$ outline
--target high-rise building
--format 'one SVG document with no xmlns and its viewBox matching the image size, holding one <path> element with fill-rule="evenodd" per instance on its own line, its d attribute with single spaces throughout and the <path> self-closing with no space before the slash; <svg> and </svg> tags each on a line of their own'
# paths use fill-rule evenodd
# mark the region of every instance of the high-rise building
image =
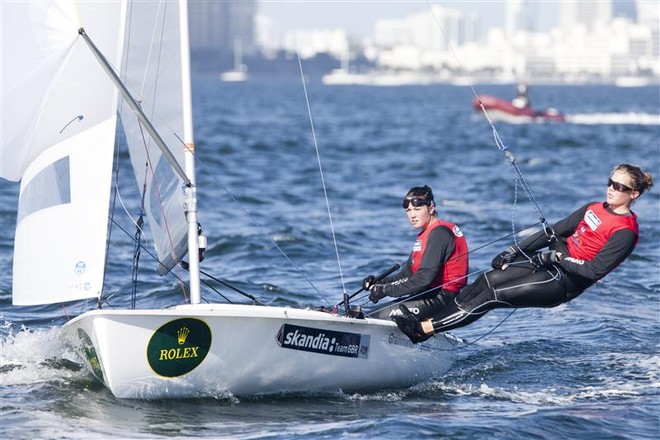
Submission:
<svg viewBox="0 0 660 440">
<path fill-rule="evenodd" d="M 537 21 L 538 17 L 538 2 L 530 0 L 507 0 L 506 7 L 506 29 L 507 35 L 512 36 L 515 32 L 520 31 L 536 32 L 539 31 L 539 25 Z"/>
<path fill-rule="evenodd" d="M 660 26 L 660 3 L 656 1 L 637 0 L 636 4 L 637 16 L 637 22 L 647 24 L 656 29 Z"/>
<path fill-rule="evenodd" d="M 637 10 L 637 5 L 635 0 L 616 0 L 612 2 L 612 14 L 614 18 L 626 18 L 633 22 L 637 22 L 638 13 Z"/>
<path fill-rule="evenodd" d="M 249 54 L 255 52 L 255 17 L 257 10 L 257 0 L 243 0 L 239 1 L 223 0 L 189 0 L 190 43 L 192 51 L 216 51 L 233 53 L 238 41 L 244 54 Z"/>
<path fill-rule="evenodd" d="M 460 10 L 434 5 L 428 10 L 411 14 L 402 19 L 394 20 L 379 20 L 375 22 L 374 42 L 377 46 L 388 47 L 399 45 L 412 45 L 425 50 L 446 50 L 450 47 L 455 47 L 474 41 L 478 38 L 478 16 L 474 14 L 463 14 Z"/>
<path fill-rule="evenodd" d="M 609 22 L 612 18 L 612 0 L 585 1 L 583 0 L 563 0 L 559 5 L 559 14 L 560 26 L 564 31 L 568 31 L 577 25 L 583 25 L 589 28 L 597 23 L 604 23 Z"/>
</svg>

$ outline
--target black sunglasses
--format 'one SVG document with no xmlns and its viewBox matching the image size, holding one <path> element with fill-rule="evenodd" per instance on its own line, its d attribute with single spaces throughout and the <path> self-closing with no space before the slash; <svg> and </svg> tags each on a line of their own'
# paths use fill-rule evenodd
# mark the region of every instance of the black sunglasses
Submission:
<svg viewBox="0 0 660 440">
<path fill-rule="evenodd" d="M 615 191 L 622 192 L 630 192 L 634 189 L 621 183 L 613 181 L 610 177 L 610 179 L 608 179 L 608 182 L 607 187 L 612 186 Z"/>
<path fill-rule="evenodd" d="M 403 208 L 406 209 L 412 204 L 413 207 L 430 206 L 432 203 L 432 201 L 428 199 L 415 197 L 410 199 L 406 198 L 403 200 L 402 205 Z"/>
</svg>

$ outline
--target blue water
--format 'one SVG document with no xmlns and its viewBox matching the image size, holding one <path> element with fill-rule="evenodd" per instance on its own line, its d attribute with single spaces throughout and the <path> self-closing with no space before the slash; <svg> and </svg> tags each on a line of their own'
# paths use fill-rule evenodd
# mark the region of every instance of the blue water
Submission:
<svg viewBox="0 0 660 440">
<path fill-rule="evenodd" d="M 411 388 L 364 394 L 342 393 L 214 400 L 166 401 L 117 400 L 91 377 L 60 344 L 57 327 L 83 307 L 12 307 L 11 302 L 11 265 L 17 186 L 6 181 L 0 182 L 0 438 L 324 438 L 459 438 L 554 439 L 559 438 L 660 439 L 660 302 L 660 183 L 633 206 L 639 217 L 641 239 L 633 255 L 613 273 L 572 302 L 553 309 L 497 310 L 469 327 L 453 332 L 472 343 L 460 350 L 449 374 Z M 202 269 L 272 305 L 318 306 L 339 302 L 343 291 L 354 292 L 364 276 L 405 260 L 415 236 L 400 207 L 400 199 L 411 186 L 431 184 L 442 217 L 460 224 L 472 249 L 471 272 L 482 270 L 511 239 L 488 245 L 513 230 L 537 223 L 539 214 L 516 183 L 516 173 L 495 145 L 490 126 L 470 109 L 472 91 L 466 87 L 437 86 L 392 88 L 326 87 L 312 81 L 307 87 L 314 129 L 313 133 L 301 82 L 225 84 L 214 78 L 196 78 L 193 84 L 200 218 L 210 246 Z M 533 105 L 556 108 L 584 123 L 495 125 L 502 139 L 511 150 L 545 217 L 552 223 L 588 201 L 605 199 L 605 182 L 612 167 L 621 161 L 640 164 L 660 179 L 660 88 L 623 89 L 606 86 L 537 86 L 532 89 Z M 112 306 L 127 306 L 130 300 L 131 238 L 115 229 L 107 279 Z M 175 277 L 158 278 L 143 252 L 138 307 L 154 307 L 182 302 L 180 283 Z M 120 173 L 120 193 L 129 213 L 136 212 L 130 172 Z M 514 87 L 477 85 L 476 92 L 510 97 Z M 314 141 L 318 147 L 339 256 L 335 250 Z M 133 233 L 123 208 L 118 201 L 114 218 Z M 225 287 L 211 284 L 234 303 L 245 299 Z M 216 293 L 206 288 L 202 296 L 209 301 L 223 301 Z"/>
</svg>

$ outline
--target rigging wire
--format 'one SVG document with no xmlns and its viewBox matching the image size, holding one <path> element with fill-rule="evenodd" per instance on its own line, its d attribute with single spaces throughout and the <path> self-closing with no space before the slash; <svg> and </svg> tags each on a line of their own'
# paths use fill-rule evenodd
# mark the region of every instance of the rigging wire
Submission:
<svg viewBox="0 0 660 440">
<path fill-rule="evenodd" d="M 209 176 L 218 186 L 222 188 L 229 197 L 249 219 L 257 229 L 295 270 L 299 273 L 315 292 L 329 305 L 331 305 L 328 299 L 324 296 L 307 275 L 298 265 L 294 263 L 286 253 L 267 232 L 264 228 L 235 196 L 228 186 L 221 181 L 214 172 L 207 167 L 206 164 L 199 160 L 195 151 L 189 148 L 175 131 L 169 127 L 172 133 L 193 156 L 197 169 L 207 171 Z"/>
<path fill-rule="evenodd" d="M 111 221 L 106 226 L 107 231 L 106 234 L 107 236 L 105 250 L 103 277 L 101 285 L 101 290 L 98 295 L 97 302 L 97 308 L 101 308 L 103 293 L 104 295 L 103 285 L 104 287 L 108 268 L 110 245 L 113 230 Z M 114 158 L 113 162 L 114 170 L 114 187 L 112 203 L 110 207 L 111 219 L 113 218 L 117 200 L 119 199 L 120 203 L 125 207 L 121 198 L 118 187 L 119 173 L 119 152 L 118 148 L 114 148 Z"/>
<path fill-rule="evenodd" d="M 347 293 L 343 273 L 339 251 L 330 206 L 321 160 L 320 152 L 314 127 L 313 119 L 306 84 L 303 68 L 300 55 L 297 47 L 296 49 L 297 57 L 306 104 L 310 124 L 321 180 L 330 226 L 340 277 L 343 293 L 345 296 Z"/>
<path fill-rule="evenodd" d="M 298 61 L 305 97 L 307 108 L 320 174 L 330 225 L 339 271 L 344 296 L 346 294 L 346 290 L 333 221 L 321 161 L 320 154 L 312 117 L 311 108 L 305 83 L 305 78 L 300 55 L 298 52 Z M 330 306 L 329 301 L 318 289 L 305 273 L 296 265 L 273 239 L 266 233 L 264 229 L 237 200 L 224 184 L 220 183 L 213 173 L 209 174 L 219 183 L 230 197 L 248 216 L 262 234 L 268 238 L 271 243 L 280 253 L 303 277 L 313 289 Z M 194 151 L 189 148 L 174 129 L 165 122 L 165 125 L 181 143 L 184 149 L 188 149 L 195 159 L 196 164 L 200 164 Z M 141 124 L 139 124 L 145 146 L 145 149 L 152 172 L 153 179 L 156 178 L 146 145 L 146 141 L 142 128 Z M 174 251 L 172 241 L 166 219 L 164 219 L 165 225 L 171 245 L 172 252 Z M 150 44 L 149 57 L 151 59 L 151 50 L 154 45 L 155 25 L 152 37 L 152 43 Z M 145 77 L 143 80 L 142 91 L 144 90 Z M 160 120 L 160 118 L 154 113 L 155 117 Z M 184 289 L 183 293 L 185 298 L 185 288 L 181 287 Z M 160 194 L 158 194 L 159 201 L 161 199 Z M 160 64 L 160 54 L 158 58 Z"/>
<path fill-rule="evenodd" d="M 263 305 L 265 304 L 253 296 L 237 288 L 226 282 L 212 276 L 205 272 L 201 271 L 199 272 L 208 277 L 212 280 L 246 297 L 256 303 Z M 110 219 L 113 224 L 129 238 L 135 242 L 135 238 L 124 228 L 112 216 Z M 166 266 L 142 243 L 138 243 L 141 250 L 145 252 L 155 261 L 164 267 Z M 208 287 L 229 303 L 234 303 L 214 287 L 207 281 L 203 279 L 200 280 Z M 184 283 L 184 280 L 174 272 L 170 271 L 170 272 L 180 283 Z M 103 302 L 107 303 L 114 295 L 114 294 L 107 297 Z M 122 290 L 123 289 L 119 289 L 115 294 Z M 135 221 L 131 218 L 133 222 Z"/>
<path fill-rule="evenodd" d="M 134 242 L 132 277 L 133 285 L 132 296 L 132 307 L 135 308 L 137 295 L 137 287 L 139 263 L 142 234 L 144 230 L 143 226 L 145 213 L 144 205 L 147 187 L 146 171 L 143 181 L 142 193 L 140 199 L 140 209 L 138 218 L 136 224 L 136 231 L 134 236 L 135 244 Z"/>
<path fill-rule="evenodd" d="M 270 237 L 264 229 L 239 201 L 235 197 L 229 189 L 213 176 L 214 180 L 218 181 L 218 182 L 229 196 L 249 218 L 257 228 L 270 242 L 280 253 L 284 257 L 288 263 L 292 265 L 319 295 L 329 306 L 331 304 L 326 297 L 318 290 L 314 284 L 300 267 L 293 262 L 290 258 L 276 242 L 273 238 Z"/>
<path fill-rule="evenodd" d="M 491 128 L 494 140 L 498 150 L 503 151 L 506 157 L 514 169 L 522 186 L 526 193 L 530 201 L 534 206 L 539 216 L 539 220 L 543 225 L 545 231 L 548 232 L 547 223 L 546 219 L 527 182 L 522 172 L 518 166 L 514 155 L 508 149 L 502 140 L 490 116 L 479 98 L 469 74 L 467 74 L 468 80 L 468 84 L 475 98 L 477 98 L 481 109 Z M 462 71 L 467 72 L 456 53 L 451 42 L 445 33 L 441 25 L 440 21 L 428 0 L 425 1 L 438 28 L 442 34 L 445 41 L 452 55 Z"/>
</svg>

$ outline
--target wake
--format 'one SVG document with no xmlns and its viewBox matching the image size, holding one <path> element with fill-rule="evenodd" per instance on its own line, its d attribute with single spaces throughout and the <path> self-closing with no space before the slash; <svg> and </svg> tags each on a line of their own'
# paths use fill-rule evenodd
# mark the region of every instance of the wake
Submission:
<svg viewBox="0 0 660 440">
<path fill-rule="evenodd" d="M 660 114 L 654 114 L 629 112 L 630 113 L 600 113 L 582 114 L 566 115 L 566 123 L 588 125 L 660 125 Z"/>
<path fill-rule="evenodd" d="M 0 359 L 0 386 L 32 385 L 46 382 L 68 380 L 75 377 L 85 375 L 81 365 L 69 359 L 73 355 L 68 352 L 61 339 L 61 329 L 55 328 L 32 331 L 22 328 L 11 331 L 0 339 L 0 348 L 2 355 Z M 4 330 L 8 329 L 9 323 L 0 326 Z"/>
</svg>

